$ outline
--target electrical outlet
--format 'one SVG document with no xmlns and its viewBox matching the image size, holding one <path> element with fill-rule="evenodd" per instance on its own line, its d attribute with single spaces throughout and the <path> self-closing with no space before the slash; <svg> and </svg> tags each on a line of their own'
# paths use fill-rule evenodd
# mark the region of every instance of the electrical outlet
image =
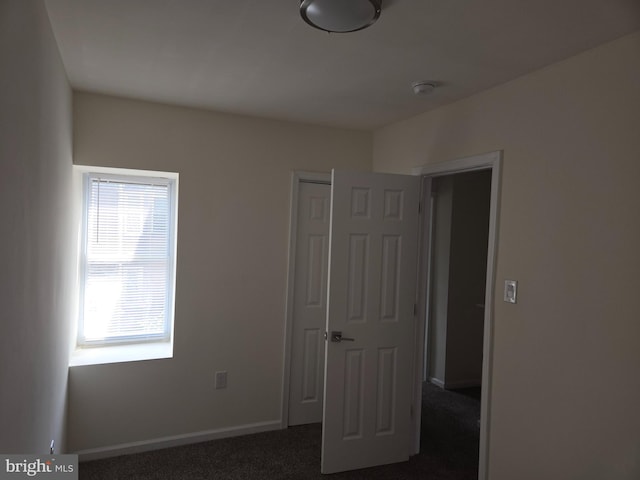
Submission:
<svg viewBox="0 0 640 480">
<path fill-rule="evenodd" d="M 227 372 L 225 371 L 220 371 L 215 373 L 215 388 L 218 389 L 222 389 L 227 388 Z"/>
</svg>

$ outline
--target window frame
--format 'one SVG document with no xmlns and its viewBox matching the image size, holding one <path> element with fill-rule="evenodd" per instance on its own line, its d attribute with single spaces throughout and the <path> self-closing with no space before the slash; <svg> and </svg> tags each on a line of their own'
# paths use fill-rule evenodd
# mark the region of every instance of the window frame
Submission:
<svg viewBox="0 0 640 480">
<path fill-rule="evenodd" d="M 70 366 L 128 361 L 145 360 L 157 358 L 171 358 L 173 354 L 177 251 L 178 206 L 179 174 L 174 172 L 169 172 L 102 167 L 74 166 L 79 189 L 80 200 L 79 205 L 78 286 L 77 292 L 78 296 L 76 304 L 78 308 L 72 342 L 75 347 L 71 353 Z M 88 261 L 87 255 L 88 241 L 90 190 L 91 181 L 96 178 L 111 180 L 115 182 L 151 185 L 166 185 L 168 189 L 169 209 L 168 213 L 167 254 L 164 327 L 162 334 L 136 335 L 125 337 L 86 341 L 84 337 L 84 308 Z"/>
</svg>

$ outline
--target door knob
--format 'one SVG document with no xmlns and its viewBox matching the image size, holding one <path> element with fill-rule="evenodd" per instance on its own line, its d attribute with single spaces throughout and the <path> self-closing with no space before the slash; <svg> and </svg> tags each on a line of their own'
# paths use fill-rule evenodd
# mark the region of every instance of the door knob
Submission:
<svg viewBox="0 0 640 480">
<path fill-rule="evenodd" d="M 338 343 L 342 341 L 355 341 L 355 339 L 353 338 L 343 337 L 341 331 L 332 331 L 331 334 L 331 340 L 332 342 L 336 342 Z"/>
</svg>

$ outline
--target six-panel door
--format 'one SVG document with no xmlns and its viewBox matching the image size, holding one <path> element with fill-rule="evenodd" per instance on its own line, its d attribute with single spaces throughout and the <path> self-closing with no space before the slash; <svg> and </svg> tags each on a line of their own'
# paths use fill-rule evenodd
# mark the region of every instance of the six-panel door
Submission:
<svg viewBox="0 0 640 480">
<path fill-rule="evenodd" d="M 409 458 L 413 354 L 415 327 L 414 309 L 417 267 L 419 177 L 399 175 L 350 173 L 334 171 L 332 175 L 331 221 L 329 251 L 329 277 L 326 331 L 339 331 L 354 341 L 326 342 L 325 396 L 323 416 L 322 473 L 329 473 L 403 461 Z"/>
<path fill-rule="evenodd" d="M 324 384 L 324 329 L 326 321 L 326 297 L 328 258 L 330 203 L 330 185 L 325 184 L 301 182 L 299 188 L 297 222 L 292 336 L 291 369 L 289 397 L 289 410 L 288 425 L 295 425 L 321 422 Z"/>
</svg>

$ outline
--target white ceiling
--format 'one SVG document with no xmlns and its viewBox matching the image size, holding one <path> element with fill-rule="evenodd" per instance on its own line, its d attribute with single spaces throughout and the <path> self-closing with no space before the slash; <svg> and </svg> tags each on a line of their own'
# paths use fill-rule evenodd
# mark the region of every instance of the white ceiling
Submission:
<svg viewBox="0 0 640 480">
<path fill-rule="evenodd" d="M 305 24 L 298 14 L 299 0 L 45 0 L 71 85 L 77 89 L 249 115 L 368 130 L 397 121 L 470 95 L 640 29 L 640 0 L 384 0 L 380 20 L 369 29 L 347 34 L 326 34 Z M 433 79 L 441 85 L 431 96 L 417 97 L 411 92 L 412 81 Z"/>
</svg>

